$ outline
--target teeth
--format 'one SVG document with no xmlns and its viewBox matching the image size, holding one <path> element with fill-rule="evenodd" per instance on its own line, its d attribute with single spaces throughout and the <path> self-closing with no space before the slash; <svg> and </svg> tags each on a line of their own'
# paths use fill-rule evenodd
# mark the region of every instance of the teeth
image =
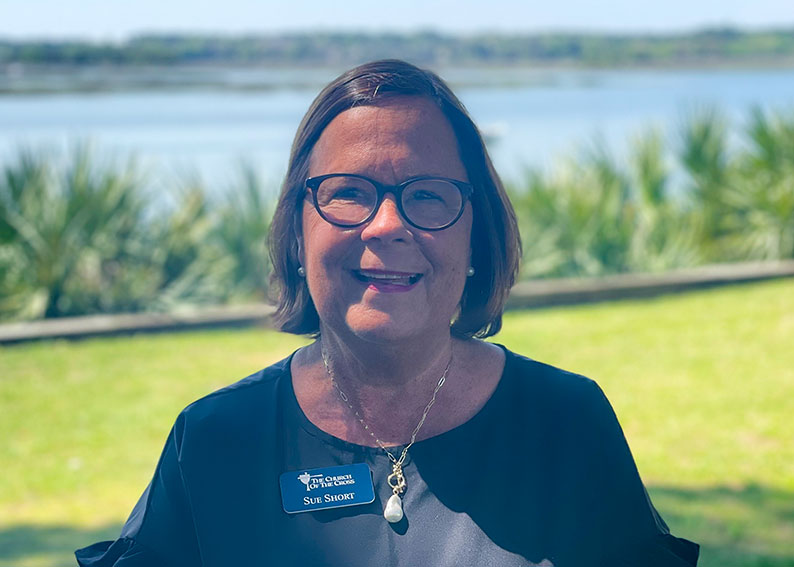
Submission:
<svg viewBox="0 0 794 567">
<path fill-rule="evenodd" d="M 383 274 L 364 274 L 367 278 L 371 279 L 386 280 L 401 280 L 406 279 L 410 276 L 398 276 Z"/>
<path fill-rule="evenodd" d="M 399 275 L 379 273 L 364 271 L 358 271 L 359 277 L 366 280 L 376 280 L 401 285 L 411 285 L 417 281 L 421 276 L 421 274 L 411 274 Z"/>
</svg>

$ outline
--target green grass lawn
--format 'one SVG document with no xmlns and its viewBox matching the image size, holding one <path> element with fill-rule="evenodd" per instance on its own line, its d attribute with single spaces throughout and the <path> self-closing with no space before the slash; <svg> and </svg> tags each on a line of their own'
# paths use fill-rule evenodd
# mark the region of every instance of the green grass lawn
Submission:
<svg viewBox="0 0 794 567">
<path fill-rule="evenodd" d="M 794 279 L 640 301 L 624 302 L 507 314 L 504 330 L 495 340 L 525 355 L 590 376 L 600 383 L 615 407 L 652 498 L 675 533 L 703 544 L 701 566 L 794 566 Z M 166 435 L 177 413 L 192 400 L 261 368 L 304 343 L 302 339 L 259 329 L 101 339 L 76 342 L 56 341 L 0 348 L 0 566 L 16 567 L 73 565 L 72 549 L 98 540 L 113 538 L 151 475 Z"/>
</svg>

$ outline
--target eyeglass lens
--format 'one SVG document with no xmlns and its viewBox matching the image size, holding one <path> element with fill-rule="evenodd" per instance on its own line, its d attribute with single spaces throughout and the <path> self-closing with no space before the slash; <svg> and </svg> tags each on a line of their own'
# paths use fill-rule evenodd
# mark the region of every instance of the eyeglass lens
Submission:
<svg viewBox="0 0 794 567">
<path fill-rule="evenodd" d="M 421 179 L 412 182 L 405 186 L 402 195 L 401 203 L 403 211 L 409 221 L 419 227 L 431 229 L 445 226 L 454 220 L 460 212 L 463 202 L 461 191 L 454 183 L 440 179 Z M 377 205 L 378 197 L 377 187 L 365 179 L 349 176 L 334 176 L 323 180 L 319 185 L 316 192 L 318 206 L 325 217 L 332 222 L 345 225 L 353 225 L 361 223 L 369 217 Z"/>
</svg>

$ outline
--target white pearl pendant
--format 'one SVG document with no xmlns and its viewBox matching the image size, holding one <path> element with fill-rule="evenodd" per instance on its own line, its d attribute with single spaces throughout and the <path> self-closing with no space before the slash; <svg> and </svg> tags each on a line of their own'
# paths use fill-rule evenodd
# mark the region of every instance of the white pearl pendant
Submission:
<svg viewBox="0 0 794 567">
<path fill-rule="evenodd" d="M 397 523 L 401 521 L 404 515 L 400 496 L 394 493 L 388 500 L 384 510 L 384 518 L 391 523 Z"/>
</svg>

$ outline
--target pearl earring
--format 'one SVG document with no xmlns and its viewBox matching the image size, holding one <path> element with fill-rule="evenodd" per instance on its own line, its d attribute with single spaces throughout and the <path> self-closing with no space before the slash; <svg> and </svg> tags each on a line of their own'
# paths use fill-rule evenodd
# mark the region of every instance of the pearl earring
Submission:
<svg viewBox="0 0 794 567">
<path fill-rule="evenodd" d="M 467 277 L 472 277 L 475 273 L 475 269 L 471 266 L 467 269 L 466 273 Z"/>
<path fill-rule="evenodd" d="M 304 277 L 306 276 L 306 272 L 304 267 L 303 266 L 299 266 L 297 270 L 297 272 L 300 277 Z"/>
</svg>

